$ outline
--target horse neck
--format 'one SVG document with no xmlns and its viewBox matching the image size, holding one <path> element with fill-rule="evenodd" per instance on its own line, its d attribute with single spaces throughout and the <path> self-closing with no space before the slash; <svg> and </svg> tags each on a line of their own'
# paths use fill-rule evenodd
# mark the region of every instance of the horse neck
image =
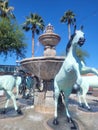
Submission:
<svg viewBox="0 0 98 130">
<path fill-rule="evenodd" d="M 69 57 L 67 58 L 71 57 L 75 58 L 77 61 L 78 56 L 77 58 L 76 51 L 76 46 L 75 45 L 71 45 L 71 47 L 70 48 L 67 56 Z"/>
</svg>

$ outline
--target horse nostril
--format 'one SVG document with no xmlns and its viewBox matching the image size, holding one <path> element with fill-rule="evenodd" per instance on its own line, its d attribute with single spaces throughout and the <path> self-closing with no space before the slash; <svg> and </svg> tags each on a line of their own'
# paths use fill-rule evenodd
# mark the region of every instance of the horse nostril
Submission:
<svg viewBox="0 0 98 130">
<path fill-rule="evenodd" d="M 84 42 L 85 42 L 85 38 L 80 38 L 79 41 Z"/>
</svg>

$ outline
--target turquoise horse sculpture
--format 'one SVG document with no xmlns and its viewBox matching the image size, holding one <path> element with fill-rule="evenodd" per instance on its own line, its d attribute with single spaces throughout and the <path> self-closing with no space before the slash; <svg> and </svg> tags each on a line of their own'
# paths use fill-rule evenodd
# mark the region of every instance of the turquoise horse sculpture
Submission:
<svg viewBox="0 0 98 130">
<path fill-rule="evenodd" d="M 5 114 L 6 112 L 6 108 L 7 110 L 10 99 L 12 99 L 14 106 L 15 111 L 19 114 L 22 114 L 21 108 L 20 110 L 17 105 L 16 100 L 19 96 L 19 88 L 22 82 L 22 77 L 18 75 L 20 74 L 17 72 L 15 73 L 13 74 L 15 75 L 6 75 L 0 76 L 0 90 L 4 90 L 5 94 L 6 94 L 7 100 L 5 104 L 4 110 L 1 112 Z M 25 78 L 26 82 L 26 85 L 25 83 L 26 88 L 30 91 L 30 94 L 32 92 L 33 93 L 31 90 L 32 87 L 33 89 L 33 79 L 27 76 L 26 75 L 26 80 Z M 16 96 L 15 93 L 13 91 L 13 90 L 16 86 Z"/>
<path fill-rule="evenodd" d="M 79 90 L 77 93 L 79 101 L 79 105 L 82 107 L 84 107 L 83 103 L 84 103 L 87 109 L 90 110 L 91 110 L 90 106 L 88 104 L 86 99 L 86 95 L 89 90 L 89 87 L 96 88 L 98 88 L 98 70 L 94 68 L 90 67 L 88 67 L 83 63 L 85 62 L 81 61 L 79 62 L 80 70 L 81 75 L 82 74 L 86 74 L 91 73 L 95 75 L 91 76 L 84 76 L 86 75 L 82 76 L 82 82 L 80 88 L 81 86 L 82 92 L 82 94 Z M 82 104 L 82 100 L 83 98 L 83 102 Z"/>
<path fill-rule="evenodd" d="M 26 89 L 30 90 L 27 92 L 26 92 L 25 96 L 26 94 L 26 98 L 32 97 L 34 101 L 34 96 L 35 82 L 34 77 L 33 77 L 29 75 L 27 75 L 26 78 Z"/>
<path fill-rule="evenodd" d="M 74 84 L 76 84 L 79 89 L 79 86 L 81 86 L 82 79 L 80 74 L 79 65 L 76 59 L 77 59 L 77 56 L 75 52 L 76 52 L 76 49 L 78 45 L 81 46 L 83 45 L 85 40 L 84 35 L 84 33 L 80 30 L 76 30 L 74 34 L 72 35 L 70 40 L 68 44 L 67 45 L 67 49 L 66 47 L 67 53 L 66 57 L 58 73 L 57 74 L 54 79 L 54 89 L 55 105 L 55 110 L 53 124 L 57 125 L 59 123 L 57 117 L 58 119 L 58 115 L 57 108 L 59 95 L 61 92 L 62 90 L 64 93 L 65 109 L 65 112 L 67 116 L 68 122 L 72 122 L 74 124 L 70 114 L 69 112 L 68 105 L 68 99 L 72 91 Z"/>
<path fill-rule="evenodd" d="M 23 98 L 29 98 L 29 96 L 32 96 L 33 98 L 34 94 L 34 86 L 35 82 L 33 77 L 28 73 L 27 73 L 23 70 L 16 70 L 16 73 L 15 71 L 14 75 L 16 78 L 16 84 L 15 85 L 17 89 L 16 94 L 16 99 L 18 99 L 19 95 L 19 93 L 23 95 Z M 28 91 L 29 92 L 26 91 L 27 89 Z"/>
<path fill-rule="evenodd" d="M 13 102 L 15 110 L 18 114 L 22 114 L 21 108 L 20 110 L 18 107 L 16 101 L 16 97 L 13 91 L 14 88 L 16 84 L 19 85 L 18 82 L 18 81 L 17 77 L 15 77 L 11 75 L 3 75 L 5 76 L 0 76 L 0 90 L 4 90 L 5 94 L 6 94 L 7 100 L 5 104 L 4 111 L 3 109 L 2 113 L 6 113 L 6 109 L 8 108 L 8 104 L 10 99 L 11 98 Z"/>
</svg>

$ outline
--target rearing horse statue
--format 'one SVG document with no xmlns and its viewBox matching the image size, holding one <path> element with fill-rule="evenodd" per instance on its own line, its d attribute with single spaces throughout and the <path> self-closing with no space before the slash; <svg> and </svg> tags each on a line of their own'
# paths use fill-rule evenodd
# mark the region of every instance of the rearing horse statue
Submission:
<svg viewBox="0 0 98 130">
<path fill-rule="evenodd" d="M 60 92 L 63 91 L 65 96 L 64 95 L 65 106 L 65 110 L 67 117 L 68 121 L 71 121 L 73 124 L 73 121 L 69 112 L 68 107 L 68 99 L 72 91 L 74 84 L 77 84 L 78 88 L 81 85 L 82 79 L 81 77 L 78 63 L 76 59 L 77 59 L 77 56 L 75 52 L 76 52 L 76 48 L 78 45 L 81 46 L 83 45 L 85 40 L 84 35 L 84 33 L 80 30 L 76 30 L 74 34 L 72 36 L 68 44 L 67 45 L 66 51 L 67 49 L 67 55 L 59 71 L 55 77 L 54 80 L 54 86 L 55 102 L 55 110 L 53 124 L 57 125 L 59 123 L 57 119 L 58 115 L 57 111 L 58 99 Z"/>
<path fill-rule="evenodd" d="M 84 99 L 83 100 L 87 109 L 91 111 L 91 109 L 86 100 L 86 95 L 89 89 L 89 87 L 93 87 L 91 88 L 95 87 L 96 88 L 97 87 L 98 89 L 98 70 L 94 68 L 86 66 L 83 61 L 79 61 L 80 71 L 81 74 L 85 74 L 92 73 L 95 75 L 93 76 L 83 76 L 82 78 L 82 82 L 80 88 L 81 86 L 82 92 L 82 94 L 79 90 L 78 93 L 77 92 L 79 100 L 79 104 L 81 107 L 85 107 L 84 106 L 81 101 L 83 101 L 80 99 Z"/>
</svg>

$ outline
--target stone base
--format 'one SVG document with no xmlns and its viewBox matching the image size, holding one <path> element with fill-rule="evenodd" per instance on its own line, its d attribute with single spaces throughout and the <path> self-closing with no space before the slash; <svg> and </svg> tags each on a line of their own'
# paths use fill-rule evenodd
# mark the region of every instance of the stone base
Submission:
<svg viewBox="0 0 98 130">
<path fill-rule="evenodd" d="M 0 96 L 4 96 L 4 91 L 2 90 L 0 90 Z"/>
<path fill-rule="evenodd" d="M 41 106 L 36 106 L 34 107 L 35 111 L 42 113 L 53 114 L 54 112 L 54 108 L 53 107 L 49 107 L 42 105 L 44 106 L 39 105 Z"/>
<path fill-rule="evenodd" d="M 43 113 L 47 113 L 52 114 L 54 113 L 54 107 L 55 109 L 54 105 L 53 92 L 54 91 L 47 91 L 47 93 L 43 92 L 39 92 L 35 94 L 35 100 L 34 107 L 35 111 Z"/>
<path fill-rule="evenodd" d="M 93 88 L 92 95 L 96 97 L 98 97 L 98 88 Z"/>
</svg>

